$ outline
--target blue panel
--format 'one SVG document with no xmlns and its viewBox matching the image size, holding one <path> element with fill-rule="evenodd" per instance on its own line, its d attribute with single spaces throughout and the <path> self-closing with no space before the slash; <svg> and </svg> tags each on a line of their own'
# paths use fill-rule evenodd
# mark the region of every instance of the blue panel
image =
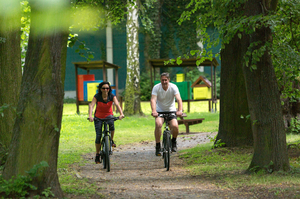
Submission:
<svg viewBox="0 0 300 199">
<path fill-rule="evenodd" d="M 84 101 L 88 101 L 87 98 L 88 98 L 87 93 L 87 84 L 90 83 L 100 83 L 104 81 L 102 80 L 96 80 L 94 81 L 85 81 L 83 82 L 83 86 L 84 90 L 83 88 L 84 92 Z"/>
</svg>

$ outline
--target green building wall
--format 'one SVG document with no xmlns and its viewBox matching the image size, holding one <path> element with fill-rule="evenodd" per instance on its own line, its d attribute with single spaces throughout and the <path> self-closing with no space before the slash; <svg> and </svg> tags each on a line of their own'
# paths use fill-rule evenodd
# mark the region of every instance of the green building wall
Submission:
<svg viewBox="0 0 300 199">
<path fill-rule="evenodd" d="M 120 27 L 113 28 L 113 63 L 121 67 L 118 71 L 119 83 L 119 88 L 121 91 L 125 89 L 126 79 L 127 58 L 126 39 L 126 26 L 124 25 Z M 94 52 L 94 61 L 99 60 L 104 56 L 103 47 L 104 45 L 104 50 L 106 50 L 106 30 L 102 29 L 91 34 L 78 34 L 79 39 L 86 42 L 86 47 L 90 48 L 90 51 Z M 76 43 L 72 48 L 68 48 L 67 55 L 66 71 L 65 84 L 65 91 L 76 91 L 75 68 L 73 62 L 85 61 L 87 60 L 74 51 L 78 48 L 79 43 Z M 145 66 L 144 49 L 144 35 L 139 33 L 140 66 L 141 70 Z M 91 70 L 89 74 L 95 74 L 95 80 L 103 80 L 102 70 Z M 86 74 L 86 70 L 79 69 L 77 74 Z"/>
</svg>

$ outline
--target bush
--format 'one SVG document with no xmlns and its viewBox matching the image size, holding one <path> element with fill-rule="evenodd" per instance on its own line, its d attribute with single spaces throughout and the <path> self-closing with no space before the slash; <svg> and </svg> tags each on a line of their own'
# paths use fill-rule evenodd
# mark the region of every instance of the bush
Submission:
<svg viewBox="0 0 300 199">
<path fill-rule="evenodd" d="M 49 166 L 47 162 L 43 161 L 42 162 L 38 164 L 33 166 L 34 167 L 25 173 L 29 174 L 25 176 L 19 175 L 8 180 L 3 179 L 2 175 L 1 177 L 0 175 L 0 196 L 5 196 L 5 198 L 22 198 L 29 195 L 30 192 L 33 191 L 37 190 L 37 187 L 36 187 L 31 183 L 33 179 L 34 178 L 39 176 L 39 171 L 44 168 Z M 47 197 L 50 196 L 54 196 L 54 194 L 49 190 L 52 188 L 47 188 L 41 193 Z"/>
<path fill-rule="evenodd" d="M 151 83 L 150 72 L 143 72 L 142 74 L 141 72 L 140 80 L 141 96 L 141 101 L 150 101 L 151 97 L 152 86 Z"/>
<path fill-rule="evenodd" d="M 288 133 L 300 134 L 300 118 L 299 120 L 296 116 L 296 118 L 292 118 L 291 120 L 291 124 L 289 128 L 288 129 Z"/>
</svg>

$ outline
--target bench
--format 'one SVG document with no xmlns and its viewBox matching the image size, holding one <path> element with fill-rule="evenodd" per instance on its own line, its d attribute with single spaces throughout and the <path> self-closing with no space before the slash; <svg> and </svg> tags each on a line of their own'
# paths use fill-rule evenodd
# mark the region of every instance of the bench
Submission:
<svg viewBox="0 0 300 199">
<path fill-rule="evenodd" d="M 203 120 L 205 120 L 204 118 L 194 119 L 184 119 L 184 117 L 187 117 L 186 113 L 183 113 L 181 117 L 180 118 L 179 116 L 180 120 L 178 120 L 178 125 L 184 124 L 186 128 L 186 133 L 189 133 L 189 126 L 192 125 L 202 123 Z"/>
</svg>

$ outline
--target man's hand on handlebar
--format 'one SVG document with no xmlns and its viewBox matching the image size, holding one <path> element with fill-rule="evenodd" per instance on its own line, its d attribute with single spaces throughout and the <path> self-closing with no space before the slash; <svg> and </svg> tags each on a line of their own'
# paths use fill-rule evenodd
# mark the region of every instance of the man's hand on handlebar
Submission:
<svg viewBox="0 0 300 199">
<path fill-rule="evenodd" d="M 123 114 L 119 116 L 119 120 L 122 120 L 125 116 Z"/>
<path fill-rule="evenodd" d="M 152 112 L 151 115 L 154 117 L 158 117 L 158 113 L 155 111 L 156 112 Z"/>
<path fill-rule="evenodd" d="M 180 110 L 176 112 L 177 117 L 178 116 L 182 116 L 182 114 L 183 114 L 181 110 Z"/>
</svg>

